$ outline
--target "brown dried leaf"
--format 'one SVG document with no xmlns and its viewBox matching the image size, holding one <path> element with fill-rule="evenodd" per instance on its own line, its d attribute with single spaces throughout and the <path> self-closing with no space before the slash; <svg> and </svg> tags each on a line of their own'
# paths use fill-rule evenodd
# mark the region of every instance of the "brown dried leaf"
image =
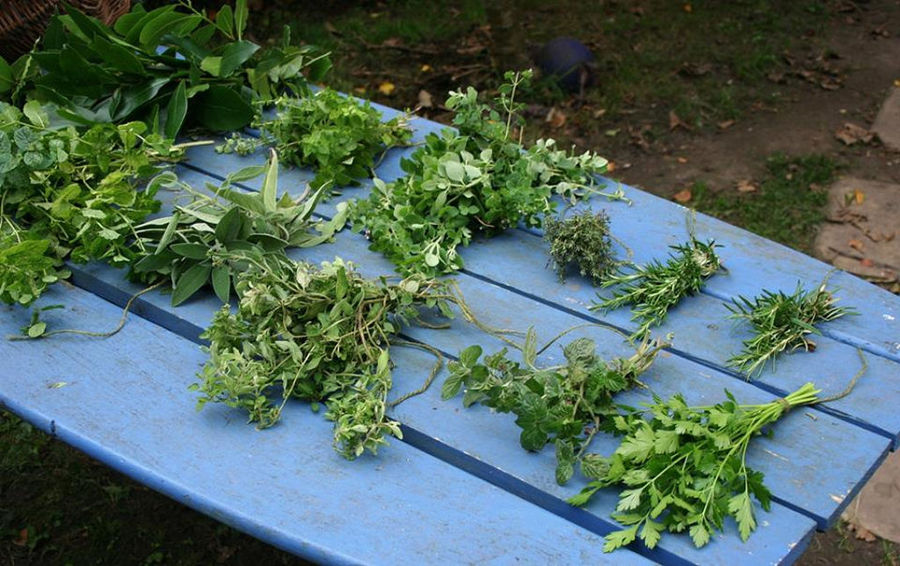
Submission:
<svg viewBox="0 0 900 566">
<path fill-rule="evenodd" d="M 669 122 L 670 130 L 674 130 L 679 127 L 683 128 L 686 130 L 690 131 L 693 129 L 680 118 L 675 112 L 674 110 L 670 110 L 669 115 Z"/>
<path fill-rule="evenodd" d="M 391 37 L 384 40 L 381 45 L 385 47 L 400 47 L 403 43 L 402 39 L 398 37 Z"/>
<path fill-rule="evenodd" d="M 418 106 L 422 108 L 433 108 L 433 102 L 432 95 L 427 91 L 423 89 L 419 91 L 418 96 Z"/>
<path fill-rule="evenodd" d="M 860 252 L 864 252 L 864 244 L 862 241 L 855 239 L 849 239 L 848 244 L 851 248 L 855 249 Z"/>
<path fill-rule="evenodd" d="M 394 84 L 389 81 L 384 81 L 378 86 L 378 90 L 382 95 L 388 96 L 392 94 L 396 88 Z"/>
<path fill-rule="evenodd" d="M 683 189 L 672 196 L 673 200 L 680 203 L 686 203 L 690 201 L 692 197 L 692 193 L 690 189 Z"/>
<path fill-rule="evenodd" d="M 684 157 L 677 157 L 676 160 L 679 164 L 684 164 L 688 163 L 688 159 Z"/>
<path fill-rule="evenodd" d="M 857 188 L 853 190 L 853 199 L 857 205 L 862 205 L 865 199 L 865 195 L 864 192 Z"/>
<path fill-rule="evenodd" d="M 562 127 L 566 123 L 567 117 L 562 111 L 555 107 L 552 107 L 547 114 L 545 118 L 545 122 L 549 124 L 554 129 Z"/>
<path fill-rule="evenodd" d="M 840 129 L 835 132 L 835 137 L 846 145 L 851 145 L 857 143 L 869 143 L 874 139 L 874 134 L 862 127 L 847 121 Z"/>
<path fill-rule="evenodd" d="M 735 124 L 735 120 L 731 119 L 733 120 L 726 120 L 718 123 L 717 125 L 720 130 L 725 130 L 731 127 Z"/>
<path fill-rule="evenodd" d="M 738 182 L 737 187 L 738 192 L 743 193 L 748 193 L 755 192 L 759 189 L 750 179 L 745 179 Z"/>
</svg>

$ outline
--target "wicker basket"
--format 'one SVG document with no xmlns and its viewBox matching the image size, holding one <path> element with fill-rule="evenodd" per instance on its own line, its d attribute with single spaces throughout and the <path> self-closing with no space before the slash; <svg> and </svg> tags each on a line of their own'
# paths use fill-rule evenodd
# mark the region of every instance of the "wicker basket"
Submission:
<svg viewBox="0 0 900 566">
<path fill-rule="evenodd" d="M 43 32 L 51 15 L 61 8 L 59 0 L 0 0 L 0 56 L 11 62 L 31 49 L 35 41 Z M 130 9 L 131 0 L 69 0 L 70 5 L 109 24 Z"/>
</svg>

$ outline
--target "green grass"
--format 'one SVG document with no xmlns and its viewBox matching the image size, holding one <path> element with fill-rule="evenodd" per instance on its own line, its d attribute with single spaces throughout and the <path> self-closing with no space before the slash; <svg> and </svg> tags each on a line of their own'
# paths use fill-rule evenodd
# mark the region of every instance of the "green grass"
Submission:
<svg viewBox="0 0 900 566">
<path fill-rule="evenodd" d="M 704 183 L 696 183 L 692 188 L 692 204 L 697 210 L 711 215 L 770 239 L 807 253 L 811 251 L 817 229 L 825 218 L 824 208 L 827 203 L 826 188 L 834 178 L 838 167 L 837 163 L 828 157 L 820 155 L 793 157 L 777 154 L 767 160 L 768 176 L 755 192 L 741 193 L 731 190 L 714 193 Z"/>
</svg>

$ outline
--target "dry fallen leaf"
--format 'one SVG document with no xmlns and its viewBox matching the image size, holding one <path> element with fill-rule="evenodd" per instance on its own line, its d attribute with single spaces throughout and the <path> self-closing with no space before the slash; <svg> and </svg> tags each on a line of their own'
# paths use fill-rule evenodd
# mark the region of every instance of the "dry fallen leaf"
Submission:
<svg viewBox="0 0 900 566">
<path fill-rule="evenodd" d="M 606 172 L 609 173 L 615 171 L 617 167 L 616 162 L 612 161 L 609 161 L 607 165 Z"/>
<path fill-rule="evenodd" d="M 873 267 L 874 265 L 874 261 L 869 258 L 863 258 L 860 260 L 860 264 L 865 267 Z"/>
<path fill-rule="evenodd" d="M 738 192 L 745 193 L 755 192 L 759 189 L 750 179 L 745 179 L 738 182 L 737 187 Z"/>
<path fill-rule="evenodd" d="M 384 40 L 381 45 L 385 47 L 397 47 L 402 45 L 402 40 L 398 37 L 391 37 Z"/>
<path fill-rule="evenodd" d="M 601 117 L 605 115 L 607 111 L 605 108 L 595 110 L 592 115 L 596 119 Z"/>
<path fill-rule="evenodd" d="M 546 115 L 545 122 L 549 124 L 553 128 L 559 128 L 563 126 L 566 122 L 567 118 L 565 114 L 560 110 L 553 106 Z"/>
<path fill-rule="evenodd" d="M 672 198 L 677 202 L 681 203 L 685 203 L 691 200 L 692 194 L 690 189 L 684 189 L 674 194 Z"/>
<path fill-rule="evenodd" d="M 683 10 L 688 13 L 692 13 L 692 5 L 689 3 L 685 3 L 683 6 Z"/>
<path fill-rule="evenodd" d="M 673 130 L 679 127 L 681 127 L 689 131 L 691 130 L 691 127 L 689 126 L 683 121 L 680 118 L 675 112 L 674 110 L 670 110 L 669 115 L 669 122 L 670 130 Z"/>
<path fill-rule="evenodd" d="M 895 79 L 893 84 L 894 84 L 895 87 L 900 87 L 900 79 Z"/>
<path fill-rule="evenodd" d="M 720 122 L 717 125 L 720 130 L 724 130 L 729 128 L 735 124 L 735 120 L 728 120 Z"/>
<path fill-rule="evenodd" d="M 427 91 L 423 89 L 419 91 L 418 96 L 418 106 L 422 108 L 433 108 L 433 102 L 432 95 Z"/>
<path fill-rule="evenodd" d="M 848 245 L 852 248 L 856 249 L 858 251 L 863 252 L 864 250 L 864 244 L 862 241 L 855 239 L 851 239 L 848 241 Z"/>
<path fill-rule="evenodd" d="M 684 157 L 678 157 L 677 156 L 676 161 L 681 164 L 686 164 L 688 161 L 688 159 Z"/>
<path fill-rule="evenodd" d="M 386 81 L 381 83 L 378 87 L 378 91 L 382 94 L 388 96 L 392 94 L 396 88 L 394 84 L 388 81 Z"/>
<path fill-rule="evenodd" d="M 847 121 L 840 129 L 835 132 L 835 137 L 846 145 L 851 145 L 857 143 L 869 143 L 874 139 L 874 134 L 862 127 Z"/>
<path fill-rule="evenodd" d="M 420 71 L 423 72 L 429 72 L 433 69 L 431 65 L 427 64 L 423 64 L 420 68 Z"/>
</svg>

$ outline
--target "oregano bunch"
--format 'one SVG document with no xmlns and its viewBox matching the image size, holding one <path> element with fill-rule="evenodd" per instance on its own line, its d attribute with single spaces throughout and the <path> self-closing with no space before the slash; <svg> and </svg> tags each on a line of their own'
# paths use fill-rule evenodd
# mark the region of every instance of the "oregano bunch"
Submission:
<svg viewBox="0 0 900 566">
<path fill-rule="evenodd" d="M 643 409 L 635 409 L 613 419 L 616 431 L 625 435 L 617 449 L 607 458 L 596 455 L 593 480 L 577 495 L 569 499 L 570 504 L 585 506 L 598 490 L 613 486 L 622 488 L 613 518 L 623 525 L 623 529 L 607 534 L 603 551 L 610 552 L 639 538 L 650 548 L 655 548 L 664 532 L 688 532 L 697 548 L 706 545 L 714 531 L 723 529 L 725 519 L 730 516 L 736 521 L 742 540 L 746 540 L 757 525 L 752 498 L 756 499 L 765 511 L 769 509 L 771 494 L 763 482 L 763 474 L 747 466 L 746 457 L 751 440 L 793 408 L 822 402 L 813 384 L 808 383 L 786 397 L 762 404 L 741 405 L 726 389 L 727 400 L 712 406 L 690 407 L 679 393 L 667 400 L 657 397 Z"/>
<path fill-rule="evenodd" d="M 238 307 L 234 313 L 227 305 L 217 312 L 210 327 L 201 335 L 209 341 L 210 359 L 198 375 L 201 381 L 192 387 L 202 394 L 198 407 L 214 401 L 244 410 L 251 421 L 264 428 L 276 424 L 288 399 L 299 399 L 326 404 L 327 418 L 333 421 L 335 450 L 351 460 L 368 451 L 374 453 L 388 435 L 400 438 L 399 425 L 386 416 L 387 396 L 392 386 L 388 348 L 401 327 L 418 319 L 422 308 L 438 308 L 446 317 L 451 315 L 446 299 L 448 283 L 413 277 L 394 283 L 381 279 L 365 279 L 339 257 L 318 267 L 277 254 L 247 254 L 248 268 L 237 276 Z"/>
<path fill-rule="evenodd" d="M 591 306 L 590 310 L 612 310 L 627 304 L 633 305 L 632 320 L 641 323 L 630 338 L 642 339 L 649 335 L 650 327 L 662 323 L 671 307 L 675 306 L 684 297 L 698 292 L 706 279 L 721 269 L 721 261 L 715 252 L 717 246 L 712 239 L 704 243 L 692 237 L 689 243 L 669 247 L 674 250 L 664 264 L 656 259 L 627 273 L 620 269 L 601 284 L 603 288 L 616 286 L 611 298 L 602 298 Z"/>
<path fill-rule="evenodd" d="M 815 344 L 807 337 L 811 334 L 819 334 L 816 323 L 834 320 L 847 314 L 856 314 L 852 309 L 836 305 L 837 299 L 826 288 L 825 282 L 814 290 L 804 290 L 799 282 L 792 294 L 765 290 L 752 300 L 739 296 L 726 306 L 732 314 L 728 318 L 747 321 L 752 329 L 753 337 L 743 341 L 743 350 L 729 359 L 726 364 L 735 368 L 749 377 L 762 371 L 769 359 L 774 366 L 776 356 L 785 351 L 793 351 L 801 348 L 807 351 L 814 350 Z"/>
<path fill-rule="evenodd" d="M 617 263 L 615 259 L 609 232 L 609 216 L 603 211 L 594 212 L 586 210 L 561 218 L 548 217 L 544 219 L 544 239 L 550 243 L 549 252 L 552 264 L 561 282 L 565 280 L 566 272 L 570 265 L 575 265 L 582 276 L 587 277 L 595 284 L 599 284 L 615 270 Z"/>
<path fill-rule="evenodd" d="M 319 186 L 329 183 L 334 187 L 356 184 L 358 180 L 370 176 L 377 157 L 391 147 L 409 145 L 412 133 L 404 116 L 399 116 L 387 121 L 382 121 L 382 114 L 372 107 L 370 102 L 343 95 L 328 87 L 302 97 L 281 97 L 275 100 L 274 116 L 270 117 L 263 116 L 255 120 L 253 125 L 260 129 L 260 138 L 249 138 L 236 133 L 215 149 L 220 152 L 251 153 L 261 146 L 266 145 L 274 147 L 284 162 L 301 167 L 311 167 L 317 175 L 311 184 Z"/>
<path fill-rule="evenodd" d="M 476 233 L 489 237 L 521 223 L 527 226 L 540 226 L 545 215 L 554 211 L 557 204 L 550 198 L 557 194 L 571 201 L 599 192 L 595 176 L 605 170 L 608 161 L 590 151 L 580 154 L 559 150 L 553 140 L 540 140 L 525 150 L 516 136 L 521 136 L 521 104 L 515 100 L 516 92 L 531 79 L 531 71 L 505 74 L 506 79 L 492 105 L 479 102 L 477 91 L 470 87 L 464 91 L 450 92 L 445 106 L 454 112 L 453 123 L 459 130 L 428 134 L 423 145 L 400 164 L 405 176 L 387 184 L 377 179 L 368 199 L 355 202 L 350 210 L 354 228 L 365 232 L 371 241 L 371 249 L 381 252 L 396 264 L 400 273 L 421 273 L 431 276 L 457 271 L 463 265 L 456 248 L 467 245 Z M 604 196 L 622 199 L 621 192 Z"/>
<path fill-rule="evenodd" d="M 585 452 L 596 432 L 613 430 L 611 418 L 618 414 L 612 400 L 613 394 L 640 385 L 638 378 L 653 362 L 663 343 L 643 342 L 631 357 L 605 361 L 597 354 L 595 342 L 588 338 L 578 338 L 562 348 L 566 363 L 555 366 L 541 367 L 536 366 L 536 336 L 532 328 L 526 336 L 522 363 L 510 359 L 505 348 L 481 360 L 482 348 L 475 344 L 462 351 L 458 360 L 448 365 L 450 374 L 442 386 L 442 398 L 447 401 L 464 388 L 463 405 L 467 408 L 476 402 L 502 413 L 516 414 L 516 424 L 521 428 L 520 443 L 525 450 L 539 451 L 548 443 L 554 444 L 557 459 L 556 480 L 560 485 L 568 482 L 577 466 L 589 471 L 596 461 L 595 457 L 585 457 Z"/>
<path fill-rule="evenodd" d="M 0 102 L 0 262 L 17 265 L 4 272 L 0 300 L 28 304 L 37 298 L 47 285 L 69 274 L 59 266 L 64 259 L 80 262 L 103 260 L 115 266 L 127 265 L 141 252 L 140 245 L 134 245 L 135 227 L 161 206 L 155 198 L 156 186 L 139 187 L 143 181 L 159 173 L 161 165 L 183 157 L 183 149 L 158 135 L 150 133 L 142 122 L 135 122 L 118 125 L 100 124 L 81 132 L 72 127 L 52 128 L 47 110 L 36 101 L 30 101 L 21 109 Z"/>
</svg>

